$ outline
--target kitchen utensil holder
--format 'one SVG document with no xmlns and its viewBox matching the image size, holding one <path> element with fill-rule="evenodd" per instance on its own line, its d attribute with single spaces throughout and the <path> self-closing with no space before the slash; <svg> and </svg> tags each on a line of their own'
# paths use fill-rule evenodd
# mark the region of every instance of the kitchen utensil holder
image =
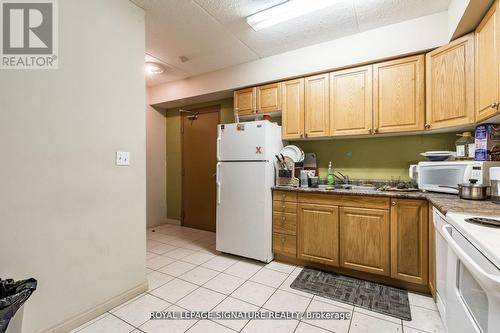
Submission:
<svg viewBox="0 0 500 333">
<path fill-rule="evenodd" d="M 295 164 L 293 160 L 287 156 L 284 157 L 286 168 L 278 163 L 275 163 L 276 173 L 276 186 L 298 187 L 300 183 L 299 179 L 296 174 Z"/>
</svg>

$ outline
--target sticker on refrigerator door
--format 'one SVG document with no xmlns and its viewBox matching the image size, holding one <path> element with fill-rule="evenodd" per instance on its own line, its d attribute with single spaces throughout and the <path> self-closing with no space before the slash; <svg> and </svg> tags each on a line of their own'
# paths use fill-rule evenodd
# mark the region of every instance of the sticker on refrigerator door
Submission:
<svg viewBox="0 0 500 333">
<path fill-rule="evenodd" d="M 237 124 L 237 130 L 240 131 L 244 131 L 245 129 L 245 125 L 243 124 Z"/>
<path fill-rule="evenodd" d="M 262 154 L 262 148 L 263 147 L 259 146 L 254 147 L 256 148 L 256 154 Z"/>
</svg>

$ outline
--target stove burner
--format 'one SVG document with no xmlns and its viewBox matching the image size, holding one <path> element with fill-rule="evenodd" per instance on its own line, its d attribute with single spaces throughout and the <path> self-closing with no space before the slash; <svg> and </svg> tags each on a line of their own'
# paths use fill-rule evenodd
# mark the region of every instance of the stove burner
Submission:
<svg viewBox="0 0 500 333">
<path fill-rule="evenodd" d="M 490 226 L 500 227 L 500 220 L 488 218 L 474 217 L 470 218 L 466 218 L 465 221 L 471 223 L 475 223 L 482 224 Z"/>
</svg>

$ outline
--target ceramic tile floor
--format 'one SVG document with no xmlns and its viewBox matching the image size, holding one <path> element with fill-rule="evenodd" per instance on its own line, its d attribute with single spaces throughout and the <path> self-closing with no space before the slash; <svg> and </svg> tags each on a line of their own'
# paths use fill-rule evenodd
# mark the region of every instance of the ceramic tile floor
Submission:
<svg viewBox="0 0 500 333">
<path fill-rule="evenodd" d="M 154 333 L 199 332 L 209 333 L 216 332 L 241 332 L 278 333 L 283 332 L 308 333 L 319 332 L 353 333 L 374 332 L 380 333 L 401 332 L 407 333 L 444 332 L 442 323 L 432 298 L 412 293 L 409 294 L 413 321 L 404 321 L 363 309 L 291 289 L 289 286 L 302 268 L 273 261 L 266 265 L 260 262 L 223 254 L 215 251 L 215 234 L 209 232 L 171 225 L 164 225 L 147 231 L 147 275 L 149 283 L 148 291 L 74 330 L 80 333 L 105 333 L 138 332 Z M 218 321 L 202 320 L 149 320 L 149 311 L 163 311 L 179 311 L 342 311 L 351 313 L 351 320 L 238 320 L 222 320 Z"/>
</svg>

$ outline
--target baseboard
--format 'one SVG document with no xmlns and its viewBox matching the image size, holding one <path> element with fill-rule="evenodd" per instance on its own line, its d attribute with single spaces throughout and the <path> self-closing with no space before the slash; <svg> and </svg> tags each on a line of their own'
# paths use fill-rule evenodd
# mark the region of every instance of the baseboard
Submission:
<svg viewBox="0 0 500 333">
<path fill-rule="evenodd" d="M 166 221 L 167 224 L 177 225 L 181 225 L 181 221 L 180 220 L 167 218 Z"/>
<path fill-rule="evenodd" d="M 107 301 L 96 306 L 88 310 L 74 316 L 42 332 L 47 333 L 61 333 L 68 332 L 103 314 L 108 311 L 121 304 L 139 295 L 148 290 L 148 283 L 146 279 L 144 282 L 139 285 L 112 298 Z"/>
</svg>

